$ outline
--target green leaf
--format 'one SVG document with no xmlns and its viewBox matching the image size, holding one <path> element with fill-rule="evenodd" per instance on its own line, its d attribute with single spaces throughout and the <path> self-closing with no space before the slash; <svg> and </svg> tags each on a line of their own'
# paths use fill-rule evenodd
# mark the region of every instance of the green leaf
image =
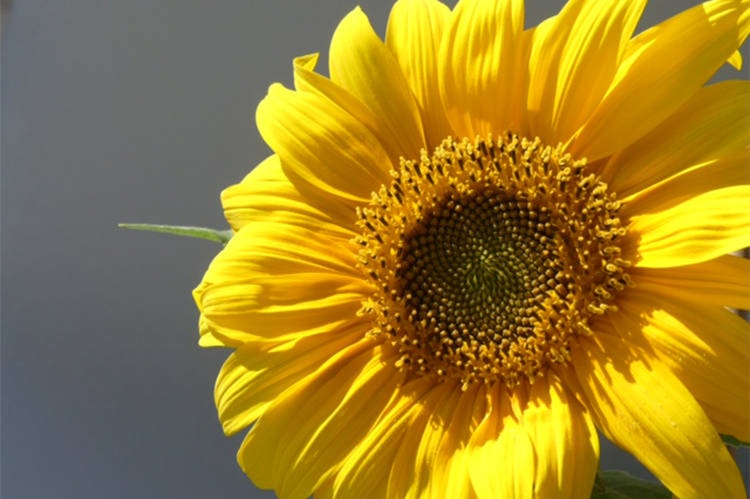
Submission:
<svg viewBox="0 0 750 499">
<path fill-rule="evenodd" d="M 750 443 L 742 441 L 732 436 L 728 435 L 720 435 L 724 443 L 736 447 L 750 447 Z"/>
<path fill-rule="evenodd" d="M 149 231 L 187 237 L 204 239 L 220 243 L 225 245 L 232 237 L 233 233 L 231 230 L 221 230 L 199 227 L 152 224 L 130 223 L 120 223 L 118 227 L 136 230 Z"/>
<path fill-rule="evenodd" d="M 671 499 L 673 495 L 665 488 L 659 484 L 637 478 L 623 471 L 606 471 L 598 473 L 590 499 Z"/>
</svg>

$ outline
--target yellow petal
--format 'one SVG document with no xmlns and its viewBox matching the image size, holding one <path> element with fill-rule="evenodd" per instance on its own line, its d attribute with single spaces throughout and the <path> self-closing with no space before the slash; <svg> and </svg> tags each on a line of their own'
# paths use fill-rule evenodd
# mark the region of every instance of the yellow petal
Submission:
<svg viewBox="0 0 750 499">
<path fill-rule="evenodd" d="M 602 2 L 598 0 L 573 0 L 567 2 L 559 14 L 534 36 L 529 66 L 530 82 L 527 104 L 533 133 L 549 144 L 566 143 L 585 121 L 598 104 L 610 85 L 627 44 L 646 4 L 646 0 L 639 0 L 624 2 Z"/>
<path fill-rule="evenodd" d="M 534 498 L 534 484 L 537 472 L 534 448 L 531 438 L 514 413 L 511 402 L 511 396 L 505 388 L 497 384 L 488 390 L 488 409 L 484 418 L 472 434 L 467 453 L 467 467 L 474 488 L 478 497 L 489 499 L 499 497 Z"/>
<path fill-rule="evenodd" d="M 661 269 L 636 269 L 631 273 L 638 292 L 646 292 L 675 297 L 681 301 L 686 302 L 746 310 L 750 309 L 750 260 L 737 256 L 725 255 L 715 259 L 691 265 Z"/>
<path fill-rule="evenodd" d="M 334 103 L 318 94 L 291 91 L 276 84 L 270 87 L 268 94 L 259 105 L 256 114 L 258 129 L 266 142 L 280 158 L 284 168 L 288 168 L 312 186 L 331 196 L 355 203 L 368 202 L 371 193 L 388 180 L 387 172 L 391 169 L 390 159 L 376 137 L 357 119 Z"/>
<path fill-rule="evenodd" d="M 640 34 L 632 41 L 609 89 L 602 102 L 582 129 L 571 149 L 574 154 L 587 157 L 591 161 L 607 156 L 640 138 L 673 113 L 713 75 L 741 45 L 750 31 L 750 13 L 748 0 L 714 0 L 694 7 Z"/>
<path fill-rule="evenodd" d="M 362 300 L 369 290 L 355 269 L 354 255 L 347 240 L 324 235 L 306 227 L 268 222 L 256 222 L 248 225 L 235 235 L 209 266 L 203 281 L 193 294 L 211 331 L 230 346 L 252 341 L 284 341 L 302 336 L 325 332 L 339 325 L 355 321 Z"/>
<path fill-rule="evenodd" d="M 300 91 L 317 94 L 329 100 L 348 112 L 356 120 L 366 127 L 379 141 L 389 156 L 393 164 L 398 164 L 400 158 L 406 154 L 414 154 L 410 151 L 404 151 L 401 142 L 395 131 L 391 129 L 386 116 L 375 115 L 363 102 L 343 88 L 326 77 L 314 72 L 318 57 L 317 53 L 295 58 L 294 63 L 294 74 L 295 88 Z"/>
<path fill-rule="evenodd" d="M 402 153 L 407 158 L 417 158 L 425 143 L 419 110 L 409 87 L 396 59 L 375 33 L 364 13 L 358 6 L 340 22 L 332 38 L 329 57 L 331 79 L 344 88 L 370 108 L 374 115 L 382 118 L 399 141 Z"/>
<path fill-rule="evenodd" d="M 215 335 L 211 330 L 210 325 L 202 314 L 199 318 L 199 331 L 200 335 L 199 340 L 199 345 L 204 348 L 217 347 L 223 347 L 232 346 L 234 343 L 227 344 L 219 337 Z"/>
<path fill-rule="evenodd" d="M 393 359 L 385 359 L 381 347 L 373 347 L 371 341 L 362 340 L 360 345 L 355 345 L 335 356 L 312 375 L 288 389 L 268 407 L 247 436 L 238 454 L 240 465 L 254 483 L 263 488 L 273 488 L 280 497 L 305 499 L 310 496 L 318 486 L 333 476 L 345 457 L 373 426 L 378 416 L 387 404 L 403 377 L 392 365 Z"/>
<path fill-rule="evenodd" d="M 397 497 L 407 499 L 416 499 L 420 497 L 421 491 L 419 484 L 415 477 L 415 471 L 416 453 L 426 426 L 430 420 L 430 411 L 434 406 L 436 399 L 441 399 L 450 390 L 443 387 L 433 385 L 433 389 L 424 396 L 424 401 L 415 402 L 414 409 L 410 411 L 413 415 L 408 422 L 408 426 L 399 443 L 387 481 L 387 488 L 385 497 Z"/>
<path fill-rule="evenodd" d="M 533 444 L 536 462 L 534 497 L 579 498 L 590 496 L 599 462 L 599 443 L 597 433 L 590 415 L 584 409 L 576 399 L 569 394 L 554 374 L 550 372 L 544 379 L 536 381 L 529 389 L 529 401 L 520 416 L 521 424 L 529 435 Z"/>
<path fill-rule="evenodd" d="M 731 55 L 727 61 L 727 63 L 734 67 L 737 71 L 741 71 L 743 63 L 741 51 L 737 50 Z"/>
<path fill-rule="evenodd" d="M 384 429 L 375 434 L 368 435 L 367 442 L 363 441 L 358 453 L 368 453 L 369 469 L 363 469 L 366 461 L 359 461 L 355 466 L 361 469 L 360 474 L 381 474 L 390 472 L 386 497 L 422 498 L 473 497 L 467 469 L 464 462 L 464 448 L 484 409 L 483 388 L 476 386 L 463 392 L 455 381 L 436 384 L 432 381 L 431 386 L 411 383 L 402 389 L 401 397 L 411 393 L 409 398 L 416 408 L 407 412 L 389 409 L 382 414 L 393 413 L 400 419 L 380 420 L 379 426 L 393 420 L 395 424 L 408 424 L 408 428 L 398 447 L 380 445 L 380 435 L 384 434 Z M 355 482 L 354 475 L 349 475 L 340 481 L 346 487 L 341 489 L 340 498 L 371 496 Z M 366 449 L 366 445 L 390 454 L 395 451 L 394 461 L 384 465 L 378 452 Z"/>
<path fill-rule="evenodd" d="M 524 24 L 524 0 L 511 0 L 499 2 L 491 0 L 463 1 L 457 4 L 445 33 L 439 56 L 439 79 L 442 100 L 452 127 L 458 137 L 472 137 L 510 130 L 519 130 L 521 123 L 521 110 L 525 95 L 527 76 L 526 61 L 520 58 L 526 52 L 521 48 Z"/>
<path fill-rule="evenodd" d="M 354 237 L 353 231 L 355 214 L 349 205 L 340 203 L 316 189 L 305 188 L 305 183 L 300 181 L 293 183 L 288 172 L 282 169 L 278 156 L 273 155 L 259 164 L 239 183 L 225 189 L 221 195 L 225 216 L 233 230 L 238 231 L 250 222 L 269 221 L 299 225 L 346 238 Z"/>
<path fill-rule="evenodd" d="M 618 314 L 618 322 L 627 320 L 629 329 L 642 328 L 644 335 L 659 357 L 685 385 L 701 405 L 719 432 L 732 435 L 746 442 L 750 437 L 750 334 L 747 322 L 732 312 L 708 303 L 682 302 L 679 296 L 666 293 L 653 293 L 639 288 L 618 303 L 621 310 Z"/>
<path fill-rule="evenodd" d="M 402 469 L 391 469 L 386 497 L 427 498 L 456 497 L 471 497 L 471 486 L 463 458 L 463 450 L 484 409 L 483 396 L 483 388 L 478 386 L 462 391 L 458 383 L 451 381 L 433 385 L 435 387 L 418 401 L 420 410 L 409 430 L 412 447 L 403 442 L 396 457 Z M 341 497 L 360 497 L 354 495 Z"/>
<path fill-rule="evenodd" d="M 231 435 L 252 424 L 262 413 L 268 405 L 296 382 L 315 371 L 330 358 L 350 344 L 354 344 L 366 334 L 366 326 L 356 325 L 338 329 L 324 334 L 279 344 L 265 343 L 251 343 L 240 346 L 225 362 L 217 378 L 214 394 L 220 420 L 227 435 Z"/>
<path fill-rule="evenodd" d="M 664 180 L 630 196 L 622 198 L 624 205 L 620 215 L 625 217 L 662 211 L 703 193 L 737 185 L 750 184 L 750 149 L 743 149 L 732 154 L 691 166 Z"/>
<path fill-rule="evenodd" d="M 750 83 L 746 81 L 725 81 L 701 89 L 671 116 L 645 136 L 609 159 L 602 174 L 612 190 L 622 197 L 626 197 L 671 177 L 690 166 L 716 159 L 728 154 L 734 154 L 750 145 Z"/>
<path fill-rule="evenodd" d="M 431 151 L 443 141 L 451 132 L 439 94 L 437 61 L 441 37 L 450 15 L 450 9 L 444 4 L 436 0 L 399 0 L 394 5 L 389 16 L 386 34 L 386 43 L 395 56 L 418 105 L 427 143 L 427 151 Z"/>
<path fill-rule="evenodd" d="M 435 469 L 440 470 L 438 479 L 432 478 L 431 497 L 437 499 L 444 497 L 474 497 L 473 488 L 470 478 L 470 470 L 474 464 L 469 459 L 470 453 L 468 446 L 471 437 L 486 412 L 486 388 L 482 386 L 468 388 L 460 397 L 452 419 L 447 426 L 448 432 L 444 434 L 439 452 L 447 458 L 443 465 L 437 460 Z"/>
<path fill-rule="evenodd" d="M 742 479 L 736 465 L 723 444 L 717 432 L 698 403 L 681 382 L 662 361 L 633 346 L 621 337 L 598 334 L 595 342 L 583 337 L 572 349 L 573 364 L 597 426 L 609 439 L 633 455 L 647 468 L 677 497 L 707 497 L 740 498 L 745 497 Z"/>
<path fill-rule="evenodd" d="M 345 459 L 332 484 L 333 496 L 344 499 L 358 497 L 414 497 L 414 463 L 413 456 L 418 445 L 418 439 L 431 404 L 437 392 L 434 388 L 434 381 L 426 377 L 420 377 L 412 380 L 398 387 L 388 406 L 383 411 L 374 426 Z M 389 474 L 403 474 L 405 479 L 394 487 L 392 480 L 386 479 Z"/>
<path fill-rule="evenodd" d="M 692 198 L 671 208 L 655 213 L 633 217 L 629 230 L 640 239 L 638 243 L 639 260 L 636 265 L 640 267 L 658 268 L 688 265 L 708 260 L 750 246 L 750 186 L 734 186 L 708 192 Z"/>
</svg>

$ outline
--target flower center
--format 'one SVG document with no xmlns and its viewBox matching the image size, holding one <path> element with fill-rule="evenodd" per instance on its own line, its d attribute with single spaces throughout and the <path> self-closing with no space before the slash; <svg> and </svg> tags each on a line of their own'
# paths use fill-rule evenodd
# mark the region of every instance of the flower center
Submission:
<svg viewBox="0 0 750 499">
<path fill-rule="evenodd" d="M 554 365 L 569 362 L 569 343 L 574 336 L 591 334 L 590 320 L 612 308 L 613 296 L 631 282 L 625 270 L 631 264 L 621 258 L 619 242 L 626 232 L 617 216 L 620 204 L 595 175 L 587 172 L 584 161 L 573 161 L 560 147 L 543 146 L 538 139 L 532 141 L 509 134 L 497 139 L 490 137 L 457 143 L 447 138 L 430 157 L 424 153 L 419 161 L 402 160 L 399 169 L 392 172 L 393 182 L 374 193 L 370 204 L 358 211 L 360 262 L 376 291 L 362 309 L 374 317 L 374 334 L 385 334 L 400 354 L 397 366 L 415 373 L 458 379 L 464 388 L 475 382 L 493 383 L 501 381 L 511 388 L 525 378 L 532 382 Z"/>
</svg>

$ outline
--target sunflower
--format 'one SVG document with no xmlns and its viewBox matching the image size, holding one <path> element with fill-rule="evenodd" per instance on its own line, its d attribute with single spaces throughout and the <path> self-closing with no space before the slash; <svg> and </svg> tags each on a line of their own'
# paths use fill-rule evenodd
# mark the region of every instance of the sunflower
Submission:
<svg viewBox="0 0 750 499">
<path fill-rule="evenodd" d="M 274 490 L 282 497 L 589 497 L 600 460 L 597 430 L 638 459 L 678 497 L 746 497 L 741 476 L 719 434 L 750 441 L 749 324 L 732 310 L 750 308 L 750 261 L 730 254 L 750 245 L 749 82 L 706 83 L 723 64 L 741 65 L 737 50 L 750 32 L 750 0 L 710 0 L 634 36 L 645 1 L 570 0 L 556 16 L 525 30 L 523 0 L 461 0 L 452 10 L 435 0 L 400 0 L 393 6 L 383 42 L 359 8 L 342 19 L 331 40 L 329 78 L 316 72 L 317 54 L 295 59 L 293 90 L 274 83 L 257 109 L 257 126 L 274 153 L 221 196 L 234 237 L 212 262 L 194 296 L 201 311 L 201 345 L 233 348 L 217 379 L 215 395 L 220 419 L 227 435 L 251 426 L 238 454 L 239 465 L 257 486 Z"/>
</svg>

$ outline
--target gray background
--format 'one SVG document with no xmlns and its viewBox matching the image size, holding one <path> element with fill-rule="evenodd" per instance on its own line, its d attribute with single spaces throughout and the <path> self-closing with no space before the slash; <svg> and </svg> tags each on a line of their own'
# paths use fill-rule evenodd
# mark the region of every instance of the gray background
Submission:
<svg viewBox="0 0 750 499">
<path fill-rule="evenodd" d="M 197 345 L 197 314 L 190 293 L 219 247 L 209 242 L 116 229 L 116 222 L 140 221 L 225 227 L 218 199 L 220 189 L 238 180 L 269 152 L 254 127 L 254 108 L 272 81 L 290 82 L 292 57 L 319 50 L 325 59 L 330 36 L 338 20 L 354 7 L 354 0 L 315 2 L 291 1 L 117 0 L 20 0 L 5 19 L 2 37 L 2 481 L 1 498 L 143 498 L 273 497 L 254 489 L 234 463 L 241 437 L 224 438 L 212 402 L 213 382 L 227 351 L 200 349 Z M 654 0 L 646 13 L 646 26 L 697 2 Z M 390 3 L 372 0 L 360 2 L 378 31 L 383 34 Z M 563 1 L 531 0 L 528 10 L 529 25 L 557 12 Z M 643 474 L 633 461 L 605 446 L 604 467 L 623 467 Z"/>
</svg>

